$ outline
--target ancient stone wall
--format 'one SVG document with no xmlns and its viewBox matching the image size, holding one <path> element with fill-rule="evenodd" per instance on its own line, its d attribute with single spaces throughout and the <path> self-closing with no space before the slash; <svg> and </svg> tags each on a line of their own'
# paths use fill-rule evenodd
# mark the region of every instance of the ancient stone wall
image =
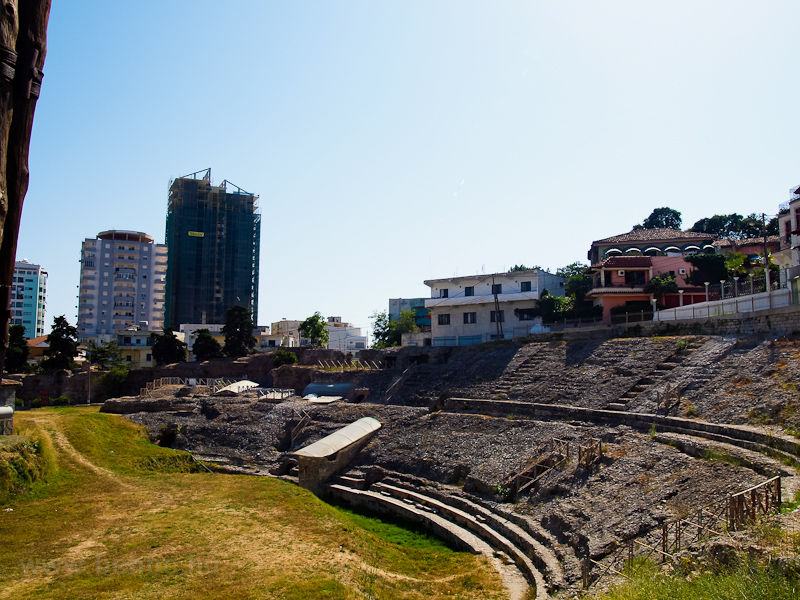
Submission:
<svg viewBox="0 0 800 600">
<path fill-rule="evenodd" d="M 148 382 L 164 377 L 195 378 L 223 378 L 228 379 L 247 378 L 265 387 L 284 387 L 298 389 L 300 393 L 307 383 L 302 377 L 298 377 L 297 385 L 284 385 L 273 382 L 274 352 L 259 353 L 236 359 L 218 359 L 202 362 L 185 362 L 162 366 L 131 371 L 127 383 L 122 395 L 138 395 Z M 22 383 L 15 395 L 29 405 L 33 400 L 42 396 L 44 389 L 51 399 L 63 395 L 68 397 L 75 403 L 87 403 L 89 390 L 88 372 L 79 372 L 59 371 L 54 373 L 45 373 L 30 375 L 8 375 L 7 378 Z M 300 364 L 309 365 L 317 364 L 321 360 L 345 361 L 344 353 L 334 350 L 298 348 L 288 349 L 297 354 Z M 107 398 L 100 393 L 98 383 L 101 373 L 92 373 L 92 402 L 102 402 Z M 313 373 L 311 369 L 303 370 Z"/>
</svg>

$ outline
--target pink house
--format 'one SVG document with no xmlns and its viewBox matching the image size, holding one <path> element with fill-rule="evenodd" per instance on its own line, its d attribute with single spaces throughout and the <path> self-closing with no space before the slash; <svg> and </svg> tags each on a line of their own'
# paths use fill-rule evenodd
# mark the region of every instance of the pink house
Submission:
<svg viewBox="0 0 800 600">
<path fill-rule="evenodd" d="M 653 294 L 645 292 L 645 286 L 653 277 L 665 275 L 674 275 L 679 292 L 665 294 L 659 301 L 659 307 L 669 308 L 706 301 L 705 288 L 688 284 L 685 279 L 693 267 L 680 256 L 611 256 L 590 267 L 586 274 L 593 278 L 594 285 L 585 298 L 603 307 L 603 322 L 611 324 L 611 308 L 622 306 L 639 307 L 643 310 L 647 304 L 652 311 Z"/>
</svg>

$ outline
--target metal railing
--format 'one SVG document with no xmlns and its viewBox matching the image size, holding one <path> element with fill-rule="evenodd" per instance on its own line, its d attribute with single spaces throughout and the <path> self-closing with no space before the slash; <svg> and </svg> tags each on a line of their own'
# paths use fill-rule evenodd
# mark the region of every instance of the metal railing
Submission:
<svg viewBox="0 0 800 600">
<path fill-rule="evenodd" d="M 716 317 L 731 314 L 744 313 L 788 306 L 792 305 L 791 291 L 785 288 L 780 288 L 775 291 L 758 293 L 751 295 L 744 295 L 731 298 L 699 303 L 657 311 L 653 318 L 654 321 L 668 321 L 682 319 L 691 319 Z"/>
<path fill-rule="evenodd" d="M 258 394 L 260 399 L 262 398 L 267 399 L 275 399 L 284 400 L 284 399 L 295 395 L 295 389 L 279 388 L 254 388 Z"/>
<path fill-rule="evenodd" d="M 327 370 L 378 370 L 386 368 L 382 361 L 373 361 L 357 359 L 346 361 L 339 361 L 330 359 L 320 359 L 317 364 Z"/>
<path fill-rule="evenodd" d="M 191 378 L 169 377 L 157 378 L 151 382 L 147 382 L 145 387 L 140 389 L 140 398 L 149 397 L 153 391 L 167 385 L 180 385 L 187 386 L 193 383 L 197 386 L 208 386 L 212 394 L 222 388 L 242 380 L 247 379 L 246 375 L 241 378 L 234 379 L 214 378 Z"/>
</svg>

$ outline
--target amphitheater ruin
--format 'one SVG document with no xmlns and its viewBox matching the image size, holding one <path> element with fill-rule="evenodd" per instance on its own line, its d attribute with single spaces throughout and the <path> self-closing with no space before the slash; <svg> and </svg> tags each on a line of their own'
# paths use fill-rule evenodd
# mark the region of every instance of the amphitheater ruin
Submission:
<svg viewBox="0 0 800 600">
<path fill-rule="evenodd" d="M 218 380 L 203 381 L 203 367 L 195 367 L 194 377 L 160 379 L 138 396 L 107 400 L 102 410 L 123 414 L 147 427 L 154 442 L 190 451 L 213 469 L 282 478 L 298 483 L 300 457 L 318 495 L 418 522 L 459 548 L 486 555 L 504 574 L 513 599 L 521 583 L 535 587 L 537 597 L 572 597 L 580 591 L 607 586 L 641 555 L 670 565 L 676 558 L 711 546 L 747 550 L 746 525 L 764 513 L 797 528 L 796 514 L 778 514 L 777 507 L 797 494 L 800 441 L 792 434 L 800 429 L 800 343 L 795 337 L 683 335 L 599 340 L 509 340 L 461 348 L 405 348 L 364 352 L 359 363 L 328 354 L 304 353 L 300 364 L 273 369 L 265 357 L 236 361 L 234 379 L 249 379 L 262 386 L 237 392 L 211 393 Z M 368 424 L 358 433 L 304 453 L 304 448 L 360 420 Z M 303 400 L 306 389 L 318 392 Z M 312 466 L 315 459 L 331 464 Z"/>
</svg>

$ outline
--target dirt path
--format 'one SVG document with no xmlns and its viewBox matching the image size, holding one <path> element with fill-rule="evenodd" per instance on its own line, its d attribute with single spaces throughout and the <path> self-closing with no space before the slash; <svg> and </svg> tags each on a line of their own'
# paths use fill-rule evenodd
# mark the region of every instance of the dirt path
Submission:
<svg viewBox="0 0 800 600">
<path fill-rule="evenodd" d="M 55 448 L 61 451 L 61 455 L 73 463 L 83 467 L 102 477 L 112 480 L 123 488 L 131 490 L 135 488 L 128 483 L 122 480 L 118 475 L 107 469 L 99 466 L 90 461 L 73 446 L 69 441 L 63 431 L 57 428 L 56 421 L 39 418 L 33 419 L 44 435 L 48 436 Z"/>
</svg>

